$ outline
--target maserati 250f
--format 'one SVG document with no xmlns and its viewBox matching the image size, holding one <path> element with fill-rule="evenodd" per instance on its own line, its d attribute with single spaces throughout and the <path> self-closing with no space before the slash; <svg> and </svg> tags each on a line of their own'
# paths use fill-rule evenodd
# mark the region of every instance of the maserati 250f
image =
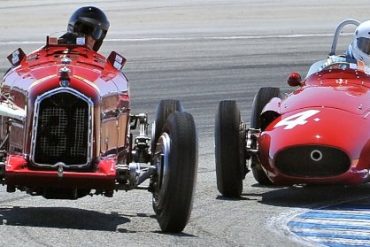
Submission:
<svg viewBox="0 0 370 247">
<path fill-rule="evenodd" d="M 247 172 L 251 169 L 256 180 L 263 185 L 273 184 L 280 185 L 307 184 L 358 184 L 370 181 L 370 69 L 360 63 L 355 64 L 344 61 L 335 55 L 337 40 L 342 28 L 348 24 L 358 25 L 358 21 L 348 20 L 340 24 L 337 29 L 329 59 L 315 64 L 303 81 L 298 73 L 292 73 L 288 80 L 289 86 L 300 86 L 286 97 L 282 97 L 279 88 L 268 87 L 260 89 L 254 99 L 250 123 L 250 128 L 241 119 L 239 110 L 235 101 L 227 100 L 220 102 L 215 122 L 215 150 L 217 181 L 218 189 L 223 196 L 239 197 L 242 191 L 242 182 Z"/>
</svg>

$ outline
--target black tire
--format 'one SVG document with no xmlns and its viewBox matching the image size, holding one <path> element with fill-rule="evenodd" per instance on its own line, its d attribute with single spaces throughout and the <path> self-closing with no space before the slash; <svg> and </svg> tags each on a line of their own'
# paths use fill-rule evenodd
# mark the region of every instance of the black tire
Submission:
<svg viewBox="0 0 370 247">
<path fill-rule="evenodd" d="M 153 208 L 156 214 L 160 227 L 163 232 L 170 232 L 172 233 L 181 232 L 187 224 L 192 209 L 193 193 L 196 179 L 197 161 L 197 149 L 198 151 L 196 132 L 193 116 L 185 112 L 175 112 L 169 116 L 163 128 L 164 133 L 159 137 L 154 155 L 153 162 L 157 167 L 157 174 L 154 179 L 153 204 Z"/>
<path fill-rule="evenodd" d="M 151 148 L 152 152 L 154 152 L 156 143 L 159 137 L 163 131 L 163 128 L 169 115 L 177 111 L 182 112 L 183 108 L 180 101 L 178 100 L 171 99 L 167 99 L 165 100 L 161 100 L 156 110 L 154 131 L 151 142 Z"/>
<path fill-rule="evenodd" d="M 281 97 L 280 90 L 279 88 L 269 87 L 264 87 L 259 90 L 254 99 L 252 107 L 252 111 L 250 125 L 251 128 L 262 129 L 266 127 L 261 122 L 260 115 L 262 111 L 265 106 L 272 98 L 277 97 Z M 272 183 L 267 176 L 264 171 L 257 157 L 253 155 L 251 158 L 251 169 L 254 177 L 257 182 L 262 185 L 272 185 Z"/>
<path fill-rule="evenodd" d="M 236 198 L 241 196 L 243 185 L 242 181 L 244 178 L 246 173 L 245 156 L 245 131 L 241 130 L 241 121 L 240 112 L 235 101 L 230 100 L 220 101 L 215 120 L 215 156 L 216 166 L 217 188 L 222 195 L 226 197 Z"/>
</svg>

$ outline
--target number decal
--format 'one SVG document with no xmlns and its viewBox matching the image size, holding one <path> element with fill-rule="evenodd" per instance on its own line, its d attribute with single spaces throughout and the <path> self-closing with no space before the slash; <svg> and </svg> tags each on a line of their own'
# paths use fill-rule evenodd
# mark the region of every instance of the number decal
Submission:
<svg viewBox="0 0 370 247">
<path fill-rule="evenodd" d="M 279 121 L 275 126 L 276 129 L 276 127 L 285 126 L 284 129 L 292 129 L 297 126 L 306 124 L 308 122 L 307 119 L 321 111 L 317 110 L 307 110 L 293 115 Z"/>
</svg>

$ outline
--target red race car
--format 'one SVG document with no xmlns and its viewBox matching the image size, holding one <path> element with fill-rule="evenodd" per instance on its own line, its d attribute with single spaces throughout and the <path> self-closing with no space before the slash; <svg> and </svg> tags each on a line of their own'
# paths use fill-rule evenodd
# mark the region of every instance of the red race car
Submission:
<svg viewBox="0 0 370 247">
<path fill-rule="evenodd" d="M 184 111 L 180 102 L 176 100 L 160 100 L 152 130 L 152 137 L 148 136 L 149 126 L 147 114 L 131 114 L 128 81 L 121 71 L 126 59 L 114 51 L 106 58 L 90 49 L 81 41 L 77 44 L 61 44 L 59 39 L 48 37 L 45 46 L 26 56 L 20 48 L 7 57 L 14 66 L 5 74 L 1 89 L 0 116 L 0 128 L 1 150 L 0 177 L 8 192 L 19 190 L 24 191 L 31 195 L 40 195 L 48 199 L 75 199 L 88 195 L 97 194 L 111 197 L 115 191 L 136 189 L 145 181 L 149 181 L 146 187 L 153 195 L 153 207 L 162 230 L 166 232 L 181 232 L 187 223 L 191 210 L 197 163 L 197 140 L 195 126 L 192 115 Z M 136 138 L 130 131 L 134 129 L 138 129 Z"/>
<path fill-rule="evenodd" d="M 224 196 L 239 197 L 242 191 L 242 182 L 247 172 L 251 169 L 256 180 L 263 185 L 275 184 L 280 185 L 307 184 L 357 184 L 370 182 L 370 69 L 360 63 L 354 64 L 345 61 L 343 57 L 334 55 L 339 34 L 344 26 L 351 24 L 358 25 L 358 21 L 346 20 L 338 26 L 329 59 L 314 64 L 303 81 L 298 73 L 292 73 L 288 80 L 289 86 L 300 86 L 286 97 L 282 97 L 279 88 L 266 87 L 260 89 L 254 99 L 249 129 L 241 119 L 239 110 L 235 100 L 220 101 L 215 121 L 215 155 L 218 191 Z"/>
</svg>

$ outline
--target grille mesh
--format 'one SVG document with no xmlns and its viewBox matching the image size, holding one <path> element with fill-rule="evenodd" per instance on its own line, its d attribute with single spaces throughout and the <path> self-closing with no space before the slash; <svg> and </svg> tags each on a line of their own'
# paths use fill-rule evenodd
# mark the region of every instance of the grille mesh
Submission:
<svg viewBox="0 0 370 247">
<path fill-rule="evenodd" d="M 284 174 L 292 176 L 305 177 L 317 177 L 334 176 L 339 175 L 347 171 L 350 167 L 350 158 L 342 151 L 335 148 L 323 146 L 307 145 L 308 146 L 293 147 L 281 151 L 276 155 L 275 162 L 275 166 Z M 320 152 L 321 156 L 314 155 Z"/>
<path fill-rule="evenodd" d="M 56 94 L 44 99 L 40 104 L 39 111 L 35 149 L 35 155 L 34 162 L 42 165 L 49 164 L 53 165 L 58 162 L 63 162 L 67 165 L 85 164 L 87 160 L 88 130 L 88 104 L 81 99 L 69 93 L 64 92 Z"/>
</svg>

